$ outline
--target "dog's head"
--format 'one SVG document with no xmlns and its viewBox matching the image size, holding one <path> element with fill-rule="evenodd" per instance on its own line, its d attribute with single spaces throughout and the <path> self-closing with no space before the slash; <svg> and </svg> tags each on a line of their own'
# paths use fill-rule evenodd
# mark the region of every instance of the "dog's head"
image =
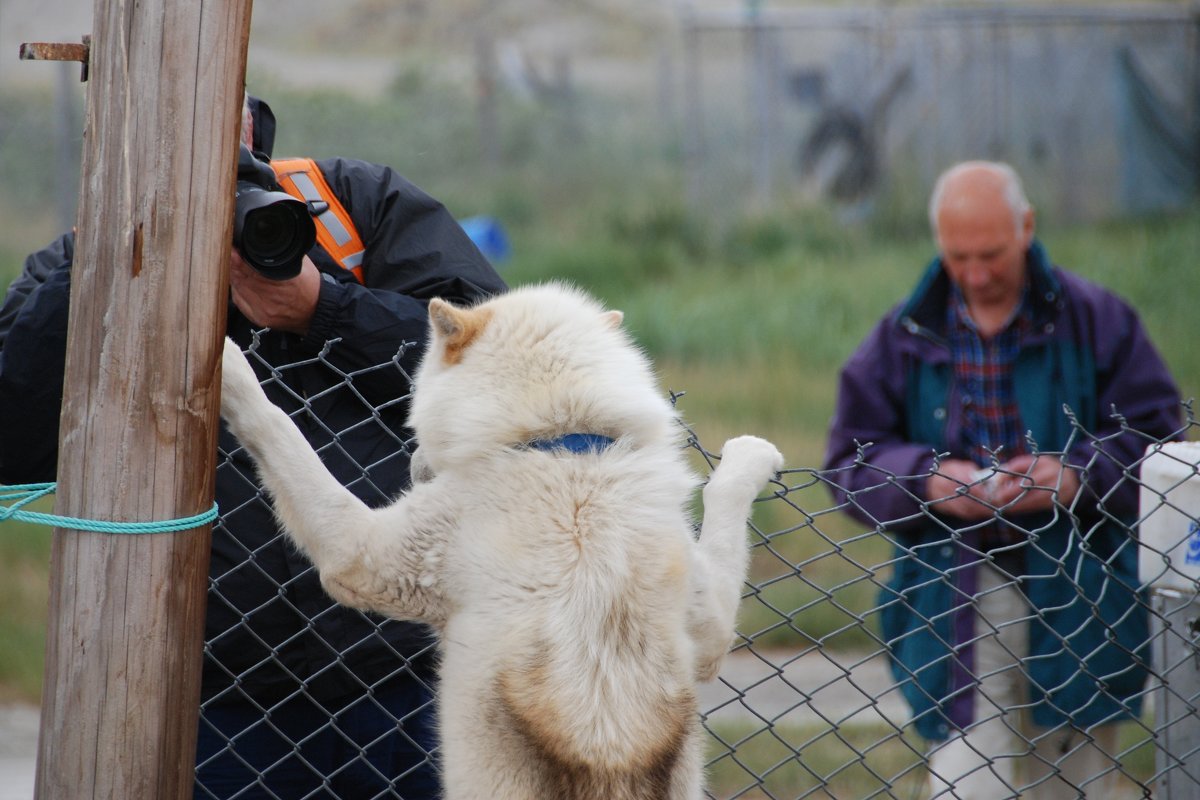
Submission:
<svg viewBox="0 0 1200 800">
<path fill-rule="evenodd" d="M 449 465 L 500 449 L 579 432 L 629 440 L 634 447 L 673 441 L 680 434 L 672 407 L 658 387 L 648 360 L 622 327 L 622 312 L 607 310 L 580 290 L 556 283 L 519 288 L 467 309 L 435 299 L 429 304 L 430 340 L 415 379 L 410 421 L 429 467 L 437 474 Z"/>
</svg>

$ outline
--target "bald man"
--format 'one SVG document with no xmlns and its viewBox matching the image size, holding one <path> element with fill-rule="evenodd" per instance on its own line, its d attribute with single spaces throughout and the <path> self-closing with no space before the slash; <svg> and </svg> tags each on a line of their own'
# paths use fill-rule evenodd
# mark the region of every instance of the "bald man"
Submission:
<svg viewBox="0 0 1200 800">
<path fill-rule="evenodd" d="M 886 534 L 896 547 L 893 573 L 880 598 L 881 633 L 916 730 L 930 742 L 930 795 L 963 798 L 1119 796 L 1113 784 L 1119 768 L 1114 722 L 1139 715 L 1148 658 L 1148 619 L 1137 582 L 1135 466 L 1149 440 L 1177 439 L 1182 426 L 1178 389 L 1132 308 L 1106 290 L 1052 264 L 1035 237 L 1035 217 L 1016 172 L 1006 164 L 974 161 L 955 165 L 937 180 L 928 209 L 938 252 L 912 293 L 879 322 L 843 367 L 826 457 L 833 494 L 852 516 Z"/>
</svg>

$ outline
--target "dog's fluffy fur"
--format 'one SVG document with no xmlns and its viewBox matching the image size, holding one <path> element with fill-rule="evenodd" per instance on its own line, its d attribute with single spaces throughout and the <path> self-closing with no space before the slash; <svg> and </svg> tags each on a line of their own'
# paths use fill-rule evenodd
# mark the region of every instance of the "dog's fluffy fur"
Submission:
<svg viewBox="0 0 1200 800">
<path fill-rule="evenodd" d="M 433 625 L 441 639 L 440 736 L 446 797 L 452 800 L 664 800 L 701 797 L 701 740 L 693 685 L 714 678 L 734 635 L 734 619 L 748 564 L 745 524 L 754 497 L 783 464 L 772 444 L 746 435 L 726 442 L 720 463 L 704 488 L 705 519 L 697 542 L 686 508 L 698 481 L 688 468 L 675 412 L 657 387 L 649 364 L 621 327 L 622 316 L 573 289 L 549 285 L 515 290 L 467 310 L 436 300 L 430 304 L 431 340 L 415 380 L 410 420 L 418 441 L 413 488 L 385 509 L 369 509 L 333 479 L 287 417 L 266 399 L 240 349 L 227 340 L 224 357 L 223 413 L 237 438 L 252 453 L 284 527 L 319 570 L 325 589 L 342 604 Z M 602 434 L 616 441 L 602 451 L 581 453 L 524 446 L 572 433 Z"/>
</svg>

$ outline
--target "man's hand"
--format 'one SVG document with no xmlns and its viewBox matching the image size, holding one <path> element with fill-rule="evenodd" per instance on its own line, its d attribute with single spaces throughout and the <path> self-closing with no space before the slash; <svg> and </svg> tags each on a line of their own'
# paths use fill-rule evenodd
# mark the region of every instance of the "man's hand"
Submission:
<svg viewBox="0 0 1200 800">
<path fill-rule="evenodd" d="M 1049 510 L 1057 503 L 1068 507 L 1079 492 L 1081 484 L 1077 471 L 1064 465 L 1060 457 L 1048 455 L 1020 455 L 1001 465 L 998 474 L 993 478 L 994 484 L 992 495 L 993 502 L 1007 513 L 1025 513 Z"/>
<path fill-rule="evenodd" d="M 926 497 L 932 509 L 940 513 L 970 521 L 976 521 L 990 518 L 994 513 L 998 504 L 989 493 L 990 484 L 981 484 L 976 476 L 979 468 L 975 463 L 964 459 L 949 459 L 939 463 L 938 471 L 929 476 L 926 483 Z"/>
<path fill-rule="evenodd" d="M 1047 455 L 1022 455 L 1002 464 L 990 478 L 981 483 L 977 476 L 979 469 L 972 461 L 952 459 L 941 462 L 938 471 L 926 480 L 926 497 L 934 511 L 969 521 L 979 521 L 993 516 L 998 510 L 1006 514 L 1018 514 L 1049 510 L 1057 503 L 1068 507 L 1080 490 L 1080 480 L 1076 470 L 1064 466 L 1059 457 Z"/>
<path fill-rule="evenodd" d="M 233 303 L 254 325 L 302 335 L 306 333 L 318 301 L 321 279 L 320 272 L 308 257 L 304 256 L 300 273 L 294 278 L 280 281 L 268 279 L 246 264 L 235 248 L 231 253 L 230 285 Z"/>
</svg>

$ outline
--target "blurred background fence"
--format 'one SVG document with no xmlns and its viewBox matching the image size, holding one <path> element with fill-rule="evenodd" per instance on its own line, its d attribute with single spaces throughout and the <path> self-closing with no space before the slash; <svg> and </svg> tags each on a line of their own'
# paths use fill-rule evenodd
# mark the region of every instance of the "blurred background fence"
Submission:
<svg viewBox="0 0 1200 800">
<path fill-rule="evenodd" d="M 797 185 L 814 196 L 836 201 L 849 215 L 868 216 L 889 186 L 928 187 L 947 163 L 984 156 L 1012 162 L 1054 216 L 1077 220 L 1182 207 L 1195 194 L 1200 168 L 1196 142 L 1200 132 L 1200 16 L 1196 7 L 1177 4 L 986 3 L 779 8 L 752 1 L 739 8 L 685 10 L 681 17 L 685 49 L 683 128 L 695 199 L 729 194 L 729 186 L 742 186 L 764 204 Z"/>
<path fill-rule="evenodd" d="M 356 142 L 360 156 L 399 165 L 416 178 L 450 185 L 502 176 L 535 162 L 566 180 L 582 180 L 598 158 L 636 163 L 639 187 L 667 181 L 692 213 L 728 224 L 749 209 L 760 211 L 799 199 L 834 204 L 848 220 L 918 212 L 936 175 L 946 164 L 968 157 L 1006 158 L 1023 174 L 1041 210 L 1067 222 L 1186 208 L 1200 188 L 1200 6 L 1195 0 L 1036 2 L 961 0 L 830 2 L 699 0 L 554 4 L 545 0 L 354 2 L 335 8 L 309 0 L 259 0 L 248 62 L 251 91 L 270 97 L 298 89 L 324 91 L 391 105 L 397 127 L 387 141 L 344 130 L 331 143 Z M 0 142 L 22 152 L 22 165 L 0 163 L 0 177 L 39 173 L 39 195 L 52 187 L 60 223 L 72 219 L 81 104 L 76 67 L 18 64 L 15 46 L 26 39 L 76 41 L 90 29 L 90 5 L 68 0 L 2 0 L 0 9 L 0 96 L 38 84 L 42 107 L 33 117 L 16 106 L 0 118 Z M 281 140 L 311 149 L 330 119 L 306 114 L 281 126 Z M 489 213 L 520 214 L 513 204 L 475 195 Z"/>
</svg>

